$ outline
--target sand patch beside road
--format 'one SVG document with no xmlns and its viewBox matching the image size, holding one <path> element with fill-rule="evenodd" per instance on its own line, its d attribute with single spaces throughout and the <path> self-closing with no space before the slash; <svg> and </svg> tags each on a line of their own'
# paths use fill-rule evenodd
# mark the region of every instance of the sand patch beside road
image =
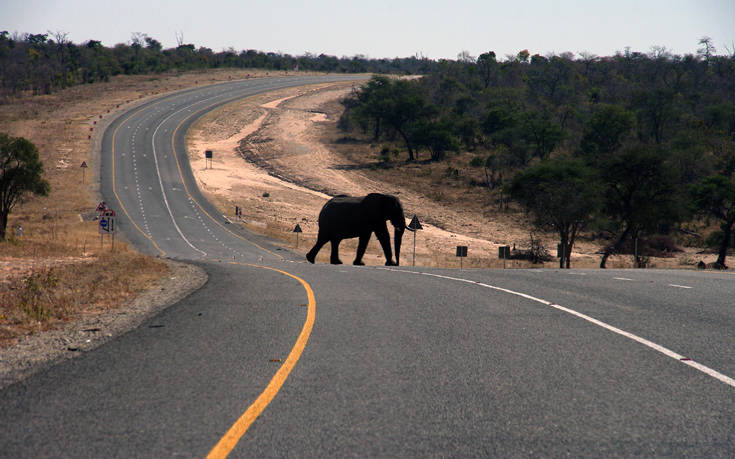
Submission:
<svg viewBox="0 0 735 459">
<path fill-rule="evenodd" d="M 505 264 L 497 258 L 499 245 L 527 248 L 529 243 L 529 225 L 521 214 L 509 214 L 490 209 L 486 212 L 474 212 L 452 204 L 451 200 L 440 202 L 401 184 L 383 182 L 363 164 L 357 164 L 338 152 L 339 146 L 324 139 L 337 137 L 336 123 L 343 110 L 339 101 L 350 93 L 357 83 L 325 84 L 286 89 L 247 98 L 230 104 L 206 115 L 190 129 L 188 146 L 194 172 L 201 189 L 228 215 L 234 215 L 234 206 L 242 207 L 244 224 L 276 238 L 294 250 L 293 228 L 298 223 L 304 231 L 298 251 L 305 253 L 315 242 L 318 229 L 317 218 L 322 205 L 332 196 L 343 194 L 358 196 L 373 192 L 395 194 L 401 199 L 407 219 L 417 214 L 425 229 L 416 234 L 416 265 L 454 267 L 460 265 L 454 255 L 457 244 L 469 246 L 469 256 L 464 266 L 501 268 Z M 577 240 L 572 257 L 572 266 L 579 268 L 596 268 L 599 263 L 601 246 L 593 241 Z M 374 237 L 364 258 L 367 264 L 383 264 L 384 259 L 379 245 Z M 353 258 L 357 240 L 345 240 L 340 249 L 342 262 L 350 262 Z M 410 264 L 413 242 L 412 233 L 405 233 L 402 253 L 402 264 Z M 553 257 L 557 241 L 555 234 L 537 234 Z M 669 268 L 683 267 L 677 258 L 656 258 L 655 267 Z M 618 256 L 610 259 L 609 267 L 632 267 L 632 256 Z M 203 151 L 211 148 L 215 153 L 213 169 L 205 169 Z M 683 257 L 694 259 L 709 259 L 692 249 L 687 249 Z M 318 261 L 328 262 L 329 250 L 327 245 L 319 255 Z M 532 266 L 525 262 L 507 262 L 508 267 Z M 477 190 L 468 190 L 465 199 L 472 199 Z M 559 263 L 555 259 L 543 266 L 556 267 Z M 416 174 L 421 173 L 421 165 L 415 164 Z"/>
<path fill-rule="evenodd" d="M 469 265 L 502 267 L 502 261 L 493 260 L 492 254 L 497 254 L 497 247 L 511 240 L 525 241 L 529 235 L 523 229 L 448 208 L 407 188 L 377 181 L 362 171 L 361 167 L 335 152 L 321 141 L 325 129 L 331 128 L 341 113 L 333 102 L 347 96 L 353 87 L 349 82 L 287 89 L 245 99 L 231 104 L 205 116 L 190 129 L 188 145 L 192 167 L 201 189 L 229 215 L 234 214 L 234 206 L 242 207 L 245 223 L 259 222 L 258 229 L 268 226 L 271 235 L 287 241 L 294 239 L 290 232 L 298 222 L 304 232 L 299 250 L 304 253 L 313 245 L 318 230 L 317 217 L 322 205 L 332 196 L 340 194 L 359 195 L 375 192 L 395 194 L 401 198 L 408 220 L 416 213 L 423 222 L 424 230 L 417 233 L 416 254 L 417 265 L 432 266 L 452 266 L 457 264 L 454 254 L 455 245 L 469 245 L 475 256 Z M 365 260 L 369 264 L 382 264 L 384 260 L 379 244 L 374 240 L 369 246 Z M 342 242 L 341 259 L 349 263 L 354 257 L 356 240 Z M 405 234 L 402 255 L 404 264 L 410 260 L 413 243 L 412 234 Z M 204 152 L 208 149 L 214 152 L 213 169 L 205 168 Z M 329 250 L 326 246 L 320 254 L 319 261 L 328 261 Z"/>
</svg>

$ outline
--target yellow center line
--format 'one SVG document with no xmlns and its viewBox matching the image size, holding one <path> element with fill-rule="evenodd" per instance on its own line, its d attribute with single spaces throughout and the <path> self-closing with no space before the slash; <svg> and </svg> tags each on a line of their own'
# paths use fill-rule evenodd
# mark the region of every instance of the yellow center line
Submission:
<svg viewBox="0 0 735 459">
<path fill-rule="evenodd" d="M 265 409 L 277 394 L 302 354 L 309 338 L 315 321 L 316 309 L 316 303 L 313 291 L 308 283 L 302 279 L 290 273 L 274 268 L 249 264 L 244 264 L 247 266 L 274 271 L 299 281 L 305 289 L 308 299 L 308 308 L 306 320 L 298 337 L 290 353 L 264 390 L 258 397 L 236 421 L 208 454 L 206 459 L 224 458 L 232 451 L 240 439 L 255 420 Z M 231 264 L 239 264 L 232 261 Z"/>
</svg>

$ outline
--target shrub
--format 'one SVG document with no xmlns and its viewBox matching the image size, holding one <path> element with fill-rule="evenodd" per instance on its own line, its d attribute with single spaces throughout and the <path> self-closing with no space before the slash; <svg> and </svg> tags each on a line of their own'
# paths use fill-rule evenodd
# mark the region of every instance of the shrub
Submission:
<svg viewBox="0 0 735 459">
<path fill-rule="evenodd" d="M 473 157 L 469 164 L 472 167 L 481 167 L 485 164 L 485 159 L 480 156 L 477 156 Z"/>
</svg>

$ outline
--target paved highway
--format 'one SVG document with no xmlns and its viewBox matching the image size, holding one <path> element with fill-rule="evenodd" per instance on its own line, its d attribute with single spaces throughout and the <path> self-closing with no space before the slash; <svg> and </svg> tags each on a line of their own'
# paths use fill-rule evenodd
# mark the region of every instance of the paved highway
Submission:
<svg viewBox="0 0 735 459">
<path fill-rule="evenodd" d="M 227 83 L 163 98 L 123 114 L 106 132 L 103 153 L 103 193 L 112 206 L 124 207 L 118 228 L 143 251 L 199 263 L 210 275 L 208 284 L 141 327 L 77 359 L 65 362 L 0 392 L 1 457 L 203 456 L 268 457 L 299 456 L 662 456 L 735 456 L 735 277 L 728 274 L 685 271 L 547 270 L 451 270 L 313 265 L 227 223 L 197 192 L 184 157 L 183 133 L 196 116 L 223 102 L 280 86 L 308 83 L 295 78 Z"/>
</svg>

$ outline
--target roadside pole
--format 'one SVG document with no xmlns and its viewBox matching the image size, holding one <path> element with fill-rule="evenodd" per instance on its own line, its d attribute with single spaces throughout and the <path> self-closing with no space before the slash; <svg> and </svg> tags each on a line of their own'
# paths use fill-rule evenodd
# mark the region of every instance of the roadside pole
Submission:
<svg viewBox="0 0 735 459">
<path fill-rule="evenodd" d="M 467 257 L 468 250 L 468 246 L 457 246 L 456 249 L 456 256 L 460 258 L 460 270 L 464 269 L 463 268 L 463 258 Z"/>
<path fill-rule="evenodd" d="M 423 229 L 423 228 L 417 216 L 418 215 L 414 215 L 412 219 L 407 228 L 413 231 L 413 245 L 412 262 L 412 266 L 416 267 L 415 266 L 416 239 L 416 232 L 419 230 Z"/>
<path fill-rule="evenodd" d="M 296 232 L 296 248 L 298 248 L 299 244 L 299 234 L 302 233 L 302 230 L 298 222 L 293 231 L 295 234 Z"/>
<path fill-rule="evenodd" d="M 111 249 L 114 250 L 115 228 L 115 212 L 111 209 L 105 207 L 101 214 L 99 218 L 99 222 L 98 226 L 100 235 L 100 246 L 103 250 L 104 242 L 104 235 L 106 234 L 111 237 Z"/>
</svg>

